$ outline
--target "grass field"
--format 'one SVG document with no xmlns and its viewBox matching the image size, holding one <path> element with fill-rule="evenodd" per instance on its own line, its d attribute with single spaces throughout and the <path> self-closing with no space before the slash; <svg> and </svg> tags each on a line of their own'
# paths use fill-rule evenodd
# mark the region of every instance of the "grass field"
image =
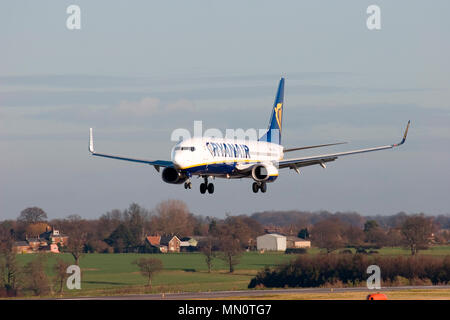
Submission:
<svg viewBox="0 0 450 320">
<path fill-rule="evenodd" d="M 207 267 L 202 254 L 196 253 L 142 254 L 85 254 L 80 261 L 80 265 L 82 272 L 82 290 L 65 291 L 71 295 L 128 293 L 193 291 L 224 290 L 237 290 L 246 289 L 251 278 L 264 266 L 273 266 L 296 257 L 280 253 L 270 253 L 262 254 L 250 252 L 242 255 L 241 263 L 236 266 L 236 271 L 232 274 L 227 273 L 227 267 L 222 260 L 215 259 L 212 273 L 207 273 Z M 144 257 L 151 257 L 161 259 L 165 269 L 154 277 L 152 291 L 145 287 L 146 279 L 140 274 L 137 266 L 131 263 L 135 260 Z M 73 264 L 73 258 L 68 254 L 47 254 L 47 274 L 51 276 L 55 275 L 52 269 L 58 257 Z M 18 255 L 19 264 L 24 265 L 36 257 L 31 254 Z"/>
<path fill-rule="evenodd" d="M 228 274 L 226 265 L 222 260 L 214 259 L 212 274 L 207 272 L 207 267 L 202 254 L 198 253 L 146 254 L 85 254 L 80 261 L 80 265 L 82 272 L 82 290 L 66 290 L 65 295 L 73 296 L 88 295 L 131 294 L 140 293 L 163 292 L 213 291 L 220 290 L 240 290 L 247 289 L 248 283 L 263 266 L 273 266 L 294 259 L 298 256 L 281 253 L 275 253 L 267 252 L 263 254 L 255 252 L 245 252 L 242 256 L 239 264 L 235 267 L 236 271 L 232 274 Z M 145 286 L 146 280 L 139 272 L 138 267 L 131 262 L 141 257 L 152 257 L 161 259 L 165 269 L 154 277 L 152 290 Z M 57 257 L 73 264 L 73 259 L 70 254 L 47 254 L 47 274 L 51 276 L 55 275 L 52 269 Z M 422 251 L 419 254 L 441 256 L 450 255 L 450 246 L 441 246 Z M 410 255 L 409 251 L 401 248 L 383 248 L 378 250 L 380 255 Z M 33 254 L 18 255 L 19 264 L 23 265 L 35 258 Z M 320 250 L 312 247 L 307 254 L 318 254 Z"/>
</svg>

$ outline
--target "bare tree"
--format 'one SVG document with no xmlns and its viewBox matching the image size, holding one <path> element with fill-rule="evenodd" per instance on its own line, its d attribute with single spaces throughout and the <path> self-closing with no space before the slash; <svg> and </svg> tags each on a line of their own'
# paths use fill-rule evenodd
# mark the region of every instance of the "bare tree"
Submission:
<svg viewBox="0 0 450 320">
<path fill-rule="evenodd" d="M 373 228 L 366 232 L 365 231 L 365 236 L 366 242 L 376 247 L 382 247 L 388 244 L 387 234 L 386 233 L 382 228 L 377 226 L 378 227 Z"/>
<path fill-rule="evenodd" d="M 70 253 L 71 253 L 75 261 L 75 265 L 79 265 L 79 261 L 82 256 L 84 252 L 84 248 L 87 241 L 87 233 L 85 225 L 86 221 L 82 220 L 80 216 L 76 215 L 70 215 L 66 220 L 64 224 L 66 231 L 65 231 L 68 236 L 67 244 L 65 250 Z"/>
<path fill-rule="evenodd" d="M 230 235 L 225 235 L 220 238 L 221 243 L 219 255 L 218 254 L 219 258 L 226 262 L 229 268 L 229 273 L 233 273 L 235 269 L 235 265 L 239 264 L 242 253 L 242 248 L 240 242 L 239 244 L 239 239 L 235 238 Z"/>
<path fill-rule="evenodd" d="M 141 258 L 139 259 L 134 261 L 133 264 L 135 264 L 139 267 L 141 274 L 145 277 L 147 277 L 148 283 L 147 281 L 147 286 L 152 287 L 152 279 L 156 273 L 160 272 L 163 268 L 163 264 L 161 260 L 160 259 L 152 258 Z"/>
<path fill-rule="evenodd" d="M 47 215 L 44 210 L 38 207 L 30 207 L 23 210 L 18 218 L 18 221 L 23 222 L 27 224 L 34 224 L 34 223 L 46 221 L 47 217 Z"/>
<path fill-rule="evenodd" d="M 147 210 L 146 210 L 135 203 L 132 203 L 127 210 L 124 211 L 125 221 L 130 232 L 131 233 L 130 244 L 131 247 L 136 247 L 140 245 L 144 242 L 145 236 L 144 232 L 145 222 L 147 218 L 148 214 Z"/>
<path fill-rule="evenodd" d="M 56 284 L 58 287 L 58 292 L 61 294 L 63 291 L 64 282 L 66 281 L 69 275 L 67 272 L 67 268 L 68 268 L 70 264 L 61 259 L 58 258 L 55 265 L 54 264 L 55 280 Z"/>
<path fill-rule="evenodd" d="M 402 234 L 400 229 L 396 228 L 391 228 L 387 231 L 386 236 L 386 245 L 389 246 L 393 247 L 400 246 L 403 244 L 403 239 Z"/>
<path fill-rule="evenodd" d="M 51 289 L 49 280 L 45 272 L 45 263 L 46 257 L 42 254 L 38 254 L 35 258 L 26 265 L 24 269 L 26 282 L 26 288 L 32 291 L 36 295 L 44 295 L 50 293 Z"/>
<path fill-rule="evenodd" d="M 249 246 L 253 232 L 250 227 L 248 221 L 241 216 L 229 216 L 222 222 L 212 221 L 210 225 L 210 235 L 215 237 L 219 243 L 219 252 L 217 256 L 222 260 L 225 261 L 229 268 L 230 273 L 234 272 L 235 265 L 239 264 L 243 249 Z"/>
<path fill-rule="evenodd" d="M 18 294 L 19 284 L 19 275 L 20 269 L 18 264 L 16 260 L 16 253 L 14 249 L 14 240 L 9 230 L 1 230 L 0 235 L 0 285 L 3 289 L 7 296 L 15 296 Z"/>
<path fill-rule="evenodd" d="M 45 232 L 46 232 L 48 226 L 47 223 L 41 222 L 35 222 L 37 223 L 32 223 L 27 226 L 25 230 L 27 235 L 30 236 L 38 237 L 41 234 Z"/>
<path fill-rule="evenodd" d="M 314 245 L 326 249 L 327 253 L 330 253 L 335 250 L 342 247 L 344 245 L 343 230 L 343 226 L 340 220 L 336 218 L 332 217 L 321 221 L 315 224 L 312 229 L 311 233 L 311 237 Z"/>
<path fill-rule="evenodd" d="M 123 221 L 122 214 L 121 210 L 115 209 L 113 209 L 113 210 L 106 213 L 101 216 L 98 221 L 97 231 L 98 235 L 98 239 L 103 240 L 107 238 Z"/>
<path fill-rule="evenodd" d="M 215 255 L 214 246 L 214 239 L 210 236 L 202 243 L 197 244 L 201 247 L 200 251 L 204 256 L 208 269 L 208 273 L 211 273 L 213 262 L 213 260 L 216 254 Z"/>
<path fill-rule="evenodd" d="M 193 216 L 189 211 L 185 202 L 178 200 L 168 200 L 160 203 L 155 210 L 156 215 L 152 218 L 151 223 L 156 229 L 158 233 L 169 235 L 188 236 L 193 234 L 194 228 L 196 222 Z"/>
<path fill-rule="evenodd" d="M 433 232 L 433 223 L 432 218 L 428 218 L 421 215 L 417 215 L 415 216 L 411 216 L 405 219 L 401 226 L 401 232 L 405 243 L 410 249 L 412 255 L 416 255 L 420 249 L 427 249 L 431 236 Z"/>
<path fill-rule="evenodd" d="M 361 245 L 364 241 L 365 234 L 364 234 L 363 230 L 359 227 L 351 225 L 349 225 L 344 231 L 344 236 L 346 240 L 347 245 L 350 246 L 356 247 Z"/>
</svg>

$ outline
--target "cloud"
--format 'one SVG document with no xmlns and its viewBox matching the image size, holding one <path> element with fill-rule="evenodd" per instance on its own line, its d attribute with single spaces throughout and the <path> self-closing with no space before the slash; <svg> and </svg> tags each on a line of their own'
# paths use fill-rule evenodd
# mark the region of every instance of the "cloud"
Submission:
<svg viewBox="0 0 450 320">
<path fill-rule="evenodd" d="M 145 117 L 154 115 L 159 114 L 167 114 L 182 111 L 188 111 L 192 112 L 197 110 L 195 104 L 191 100 L 185 99 L 180 99 L 173 102 L 170 102 L 162 104 L 160 99 L 151 97 L 145 97 L 138 101 L 121 101 L 118 106 L 113 107 L 113 112 L 121 116 L 123 115 L 130 116 L 141 117 Z"/>
<path fill-rule="evenodd" d="M 119 115 L 128 115 L 140 117 L 143 116 L 143 117 L 152 115 L 158 112 L 160 107 L 160 99 L 150 97 L 146 97 L 138 101 L 121 101 L 118 106 L 114 107 L 113 111 Z"/>
<path fill-rule="evenodd" d="M 191 101 L 186 99 L 180 99 L 172 103 L 167 104 L 166 108 L 165 108 L 168 112 L 185 111 L 197 111 L 196 105 Z"/>
</svg>

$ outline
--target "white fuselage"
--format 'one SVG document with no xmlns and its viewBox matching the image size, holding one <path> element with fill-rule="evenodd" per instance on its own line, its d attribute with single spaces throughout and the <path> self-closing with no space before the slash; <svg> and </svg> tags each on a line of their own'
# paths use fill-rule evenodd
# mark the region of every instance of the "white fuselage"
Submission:
<svg viewBox="0 0 450 320">
<path fill-rule="evenodd" d="M 259 141 L 228 139 L 210 138 L 205 137 L 203 138 L 194 138 L 181 141 L 174 146 L 171 153 L 171 159 L 177 169 L 187 172 L 189 174 L 202 174 L 220 177 L 232 178 L 233 177 L 243 177 L 245 172 L 248 172 L 251 167 L 259 163 L 264 164 L 270 176 L 275 178 L 278 174 L 278 170 L 275 163 L 283 158 L 283 146 L 276 144 L 267 142 Z"/>
</svg>

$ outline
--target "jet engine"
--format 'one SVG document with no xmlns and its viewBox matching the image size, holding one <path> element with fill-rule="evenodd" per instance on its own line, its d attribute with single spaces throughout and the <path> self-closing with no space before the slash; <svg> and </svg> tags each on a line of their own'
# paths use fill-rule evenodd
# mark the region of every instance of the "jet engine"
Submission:
<svg viewBox="0 0 450 320">
<path fill-rule="evenodd" d="M 186 175 L 185 174 L 180 172 L 174 168 L 172 167 L 166 167 L 162 172 L 162 180 L 167 183 L 174 184 L 179 184 L 183 183 L 188 179 Z"/>
<path fill-rule="evenodd" d="M 257 164 L 253 166 L 251 171 L 251 175 L 254 180 L 258 182 L 263 182 L 268 180 L 270 176 L 275 176 L 279 173 L 278 172 L 277 168 L 271 164 L 266 164 L 260 163 L 262 164 Z"/>
</svg>

